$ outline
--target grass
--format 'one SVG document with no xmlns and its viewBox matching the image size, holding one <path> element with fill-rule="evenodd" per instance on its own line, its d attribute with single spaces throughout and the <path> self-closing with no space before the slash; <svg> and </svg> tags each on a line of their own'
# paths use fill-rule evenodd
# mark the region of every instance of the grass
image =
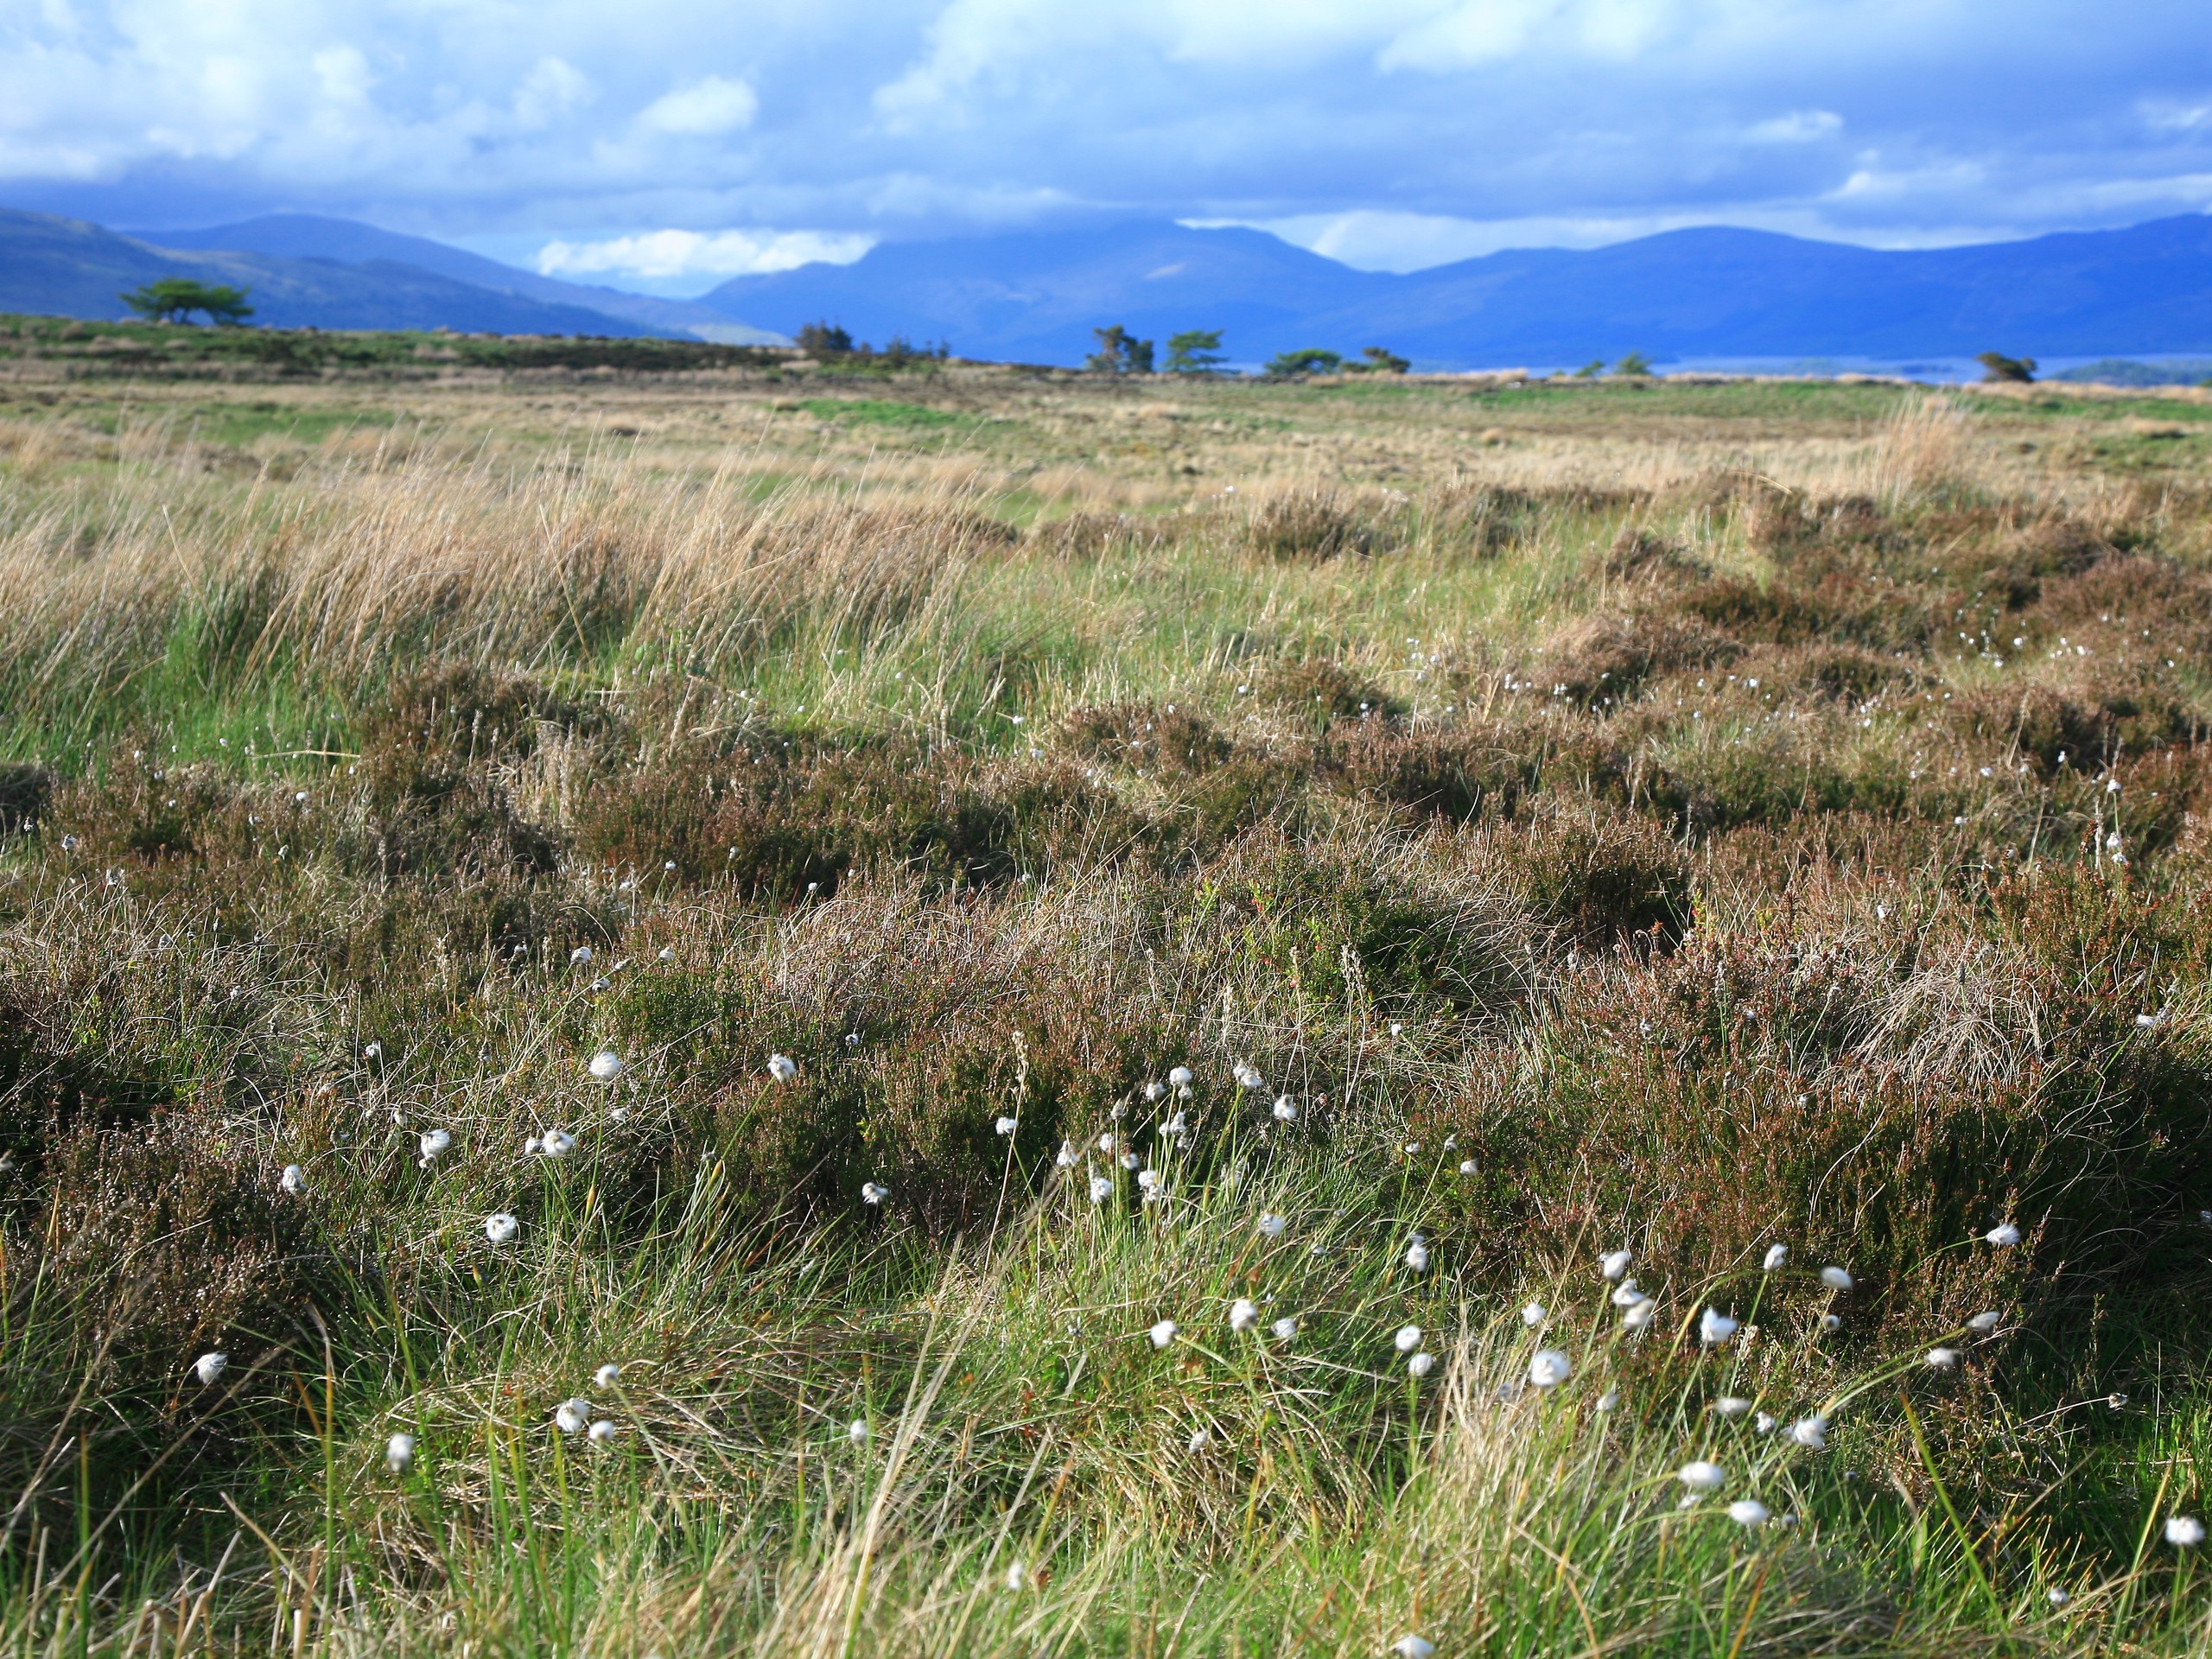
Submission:
<svg viewBox="0 0 2212 1659">
<path fill-rule="evenodd" d="M 2208 1020 L 2202 733 L 2212 683 L 2212 500 L 2187 467 L 2146 486 L 2125 461 L 2136 403 L 1911 398 L 1889 388 L 1105 386 L 958 366 L 791 409 L 788 385 L 416 383 L 366 371 L 303 387 L 43 379 L 24 366 L 0 430 L 0 1641 L 18 1653 L 1382 1653 L 1409 1635 L 1463 1654 L 2191 1654 L 2212 1641 L 2202 1567 L 2163 1528 L 2204 1508 Z M 607 1439 L 555 1425 L 581 1397 Z M 1632 1251 L 1621 1301 L 1597 1259 Z"/>
</svg>

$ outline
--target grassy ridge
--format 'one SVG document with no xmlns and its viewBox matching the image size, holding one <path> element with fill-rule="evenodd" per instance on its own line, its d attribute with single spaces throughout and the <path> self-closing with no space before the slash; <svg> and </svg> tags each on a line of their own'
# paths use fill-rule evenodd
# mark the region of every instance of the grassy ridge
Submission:
<svg viewBox="0 0 2212 1659">
<path fill-rule="evenodd" d="M 2207 1046 L 2200 746 L 2212 635 L 2207 505 L 2183 467 L 2144 487 L 2128 423 L 1839 388 L 1834 408 L 1719 388 L 1505 406 L 1455 393 L 1042 391 L 946 379 L 837 408 L 624 404 L 620 444 L 517 404 L 362 405 L 361 422 L 18 420 L 0 499 L 0 1200 L 6 1204 L 7 1639 L 25 1651 L 422 1646 L 529 1652 L 1380 1650 L 1414 1633 L 1452 1652 L 2197 1651 L 2209 1607 L 2164 1521 L 2202 1510 Z M 1594 1261 L 1621 1248 L 1652 1313 L 1639 1335 Z M 605 1445 L 551 1426 L 572 1395 L 615 1425 Z M 1685 1507 L 1679 1469 L 1705 1457 L 1724 1484 Z M 1568 1356 L 1567 1380 L 1530 1384 L 1539 1345 Z"/>
</svg>

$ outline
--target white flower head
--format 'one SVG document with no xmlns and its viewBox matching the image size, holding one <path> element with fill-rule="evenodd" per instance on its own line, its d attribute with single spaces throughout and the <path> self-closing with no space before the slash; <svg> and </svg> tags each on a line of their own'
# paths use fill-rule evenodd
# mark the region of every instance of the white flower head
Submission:
<svg viewBox="0 0 2212 1659">
<path fill-rule="evenodd" d="M 1435 1357 L 1426 1351 L 1420 1351 L 1412 1355 L 1408 1361 L 1408 1370 L 1410 1376 L 1417 1379 L 1426 1376 L 1433 1367 Z"/>
<path fill-rule="evenodd" d="M 1430 1255 L 1425 1243 L 1417 1236 L 1408 1247 L 1403 1258 L 1406 1266 L 1414 1273 L 1425 1272 L 1429 1266 Z"/>
<path fill-rule="evenodd" d="M 1116 1142 L 1116 1137 L 1113 1133 L 1109 1132 L 1099 1135 L 1096 1144 L 1099 1152 L 1110 1154 L 1114 1151 Z"/>
<path fill-rule="evenodd" d="M 1296 1337 L 1299 1326 L 1294 1317 L 1285 1316 L 1276 1319 L 1271 1327 L 1273 1333 L 1277 1339 L 1287 1342 Z"/>
<path fill-rule="evenodd" d="M 610 1418 L 601 1418 L 592 1422 L 587 1431 L 587 1439 L 594 1446 L 604 1447 L 613 1443 L 618 1433 L 617 1424 Z"/>
<path fill-rule="evenodd" d="M 1755 1431 L 1761 1435 L 1770 1433 L 1777 1425 L 1777 1420 L 1770 1414 L 1761 1411 L 1754 1420 Z"/>
<path fill-rule="evenodd" d="M 305 1192 L 306 1179 L 302 1166 L 294 1163 L 285 1166 L 280 1175 L 278 1184 L 281 1191 L 289 1196 L 298 1196 Z"/>
<path fill-rule="evenodd" d="M 1392 1644 L 1391 1651 L 1401 1659 L 1431 1659 L 1435 1651 L 1434 1643 L 1418 1635 L 1408 1634 Z"/>
<path fill-rule="evenodd" d="M 1541 1326 L 1548 1318 L 1548 1310 L 1540 1303 L 1532 1300 L 1521 1310 L 1520 1317 L 1524 1326 L 1533 1330 Z"/>
<path fill-rule="evenodd" d="M 1166 1085 L 1156 1080 L 1149 1080 L 1142 1085 L 1143 1098 L 1149 1103 L 1156 1103 L 1164 1098 L 1167 1092 Z"/>
<path fill-rule="evenodd" d="M 1618 1389 L 1608 1388 L 1594 1403 L 1594 1409 L 1600 1413 L 1609 1413 L 1617 1408 L 1619 1403 L 1620 1396 Z"/>
<path fill-rule="evenodd" d="M 1837 1264 L 1822 1267 L 1819 1275 L 1823 1284 L 1836 1291 L 1850 1291 L 1853 1287 L 1853 1279 L 1847 1270 Z"/>
<path fill-rule="evenodd" d="M 1985 1311 L 1972 1317 L 1967 1323 L 1968 1329 L 1979 1334 L 1985 1334 L 1996 1329 L 2002 1322 L 2003 1314 L 1995 1311 Z"/>
<path fill-rule="evenodd" d="M 1648 1299 L 1639 1300 L 1624 1309 L 1622 1320 L 1622 1327 L 1624 1332 L 1640 1333 L 1650 1325 L 1656 1314 L 1657 1304 Z"/>
<path fill-rule="evenodd" d="M 601 1050 L 591 1057 L 588 1067 L 589 1076 L 599 1082 L 612 1082 L 620 1076 L 625 1068 L 625 1061 L 611 1050 Z"/>
<path fill-rule="evenodd" d="M 1610 1294 L 1610 1299 L 1614 1306 L 1624 1308 L 1633 1306 L 1649 1299 L 1639 1289 L 1636 1280 L 1630 1278 L 1623 1281 Z"/>
<path fill-rule="evenodd" d="M 1618 1281 L 1621 1279 L 1632 1262 L 1632 1251 L 1624 1249 L 1604 1254 L 1599 1259 L 1601 1274 L 1606 1281 Z"/>
<path fill-rule="evenodd" d="M 1195 1454 L 1205 1452 L 1210 1445 L 1211 1436 L 1208 1428 L 1201 1427 L 1193 1431 L 1188 1439 L 1187 1448 L 1190 1452 Z"/>
<path fill-rule="evenodd" d="M 1773 1272 L 1783 1266 L 1788 1256 L 1788 1247 L 1781 1243 L 1769 1246 L 1763 1259 L 1762 1268 L 1764 1272 Z"/>
<path fill-rule="evenodd" d="M 199 1382 L 204 1386 L 211 1386 L 218 1381 L 226 1370 L 229 1361 L 227 1353 L 217 1351 L 201 1354 L 194 1362 L 193 1370 Z"/>
<path fill-rule="evenodd" d="M 572 965 L 587 965 L 594 960 L 594 952 L 589 945 L 582 945 L 570 951 L 569 959 Z"/>
<path fill-rule="evenodd" d="M 1055 1159 L 1056 1166 L 1063 1168 L 1071 1168 L 1080 1162 L 1080 1155 L 1071 1141 L 1064 1139 Z"/>
<path fill-rule="evenodd" d="M 1766 1506 L 1754 1499 L 1745 1498 L 1735 1501 L 1728 1506 L 1726 1513 L 1731 1520 L 1747 1528 L 1755 1528 L 1764 1524 L 1770 1519 L 1770 1512 Z"/>
<path fill-rule="evenodd" d="M 1026 1565 L 1018 1560 L 1008 1565 L 1003 1575 L 1003 1582 L 1007 1591 L 1018 1592 L 1027 1588 L 1029 1582 L 1029 1576 Z"/>
<path fill-rule="evenodd" d="M 1999 1248 L 2009 1248 L 2018 1244 L 2022 1236 L 2018 1227 L 2009 1223 L 1996 1225 L 1983 1236 L 1986 1243 Z"/>
<path fill-rule="evenodd" d="M 673 961 L 677 956 L 674 945 L 666 945 L 658 951 L 657 960 L 665 963 Z"/>
<path fill-rule="evenodd" d="M 1147 1336 L 1155 1349 L 1164 1351 L 1172 1344 L 1178 1333 L 1179 1327 L 1173 1320 L 1163 1319 L 1148 1328 Z"/>
<path fill-rule="evenodd" d="M 779 1052 L 772 1052 L 769 1058 L 766 1067 L 769 1075 L 779 1084 L 787 1084 L 796 1080 L 798 1074 L 798 1064 L 790 1057 Z"/>
<path fill-rule="evenodd" d="M 1140 1167 L 1141 1161 L 1140 1156 L 1132 1150 L 1122 1153 L 1118 1160 L 1120 1166 L 1126 1170 L 1135 1171 Z"/>
<path fill-rule="evenodd" d="M 863 1182 L 861 1192 L 863 1203 L 872 1207 L 880 1207 L 888 1192 L 887 1187 L 873 1180 Z"/>
<path fill-rule="evenodd" d="M 1842 1323 L 1841 1317 L 1833 1313 L 1822 1315 L 1820 1324 L 1823 1333 L 1833 1334 L 1841 1330 Z"/>
<path fill-rule="evenodd" d="M 1298 1115 L 1298 1108 L 1289 1095 L 1286 1094 L 1277 1097 L 1272 1108 L 1272 1115 L 1276 1121 L 1287 1122 L 1296 1121 Z"/>
<path fill-rule="evenodd" d="M 865 1419 L 855 1419 L 848 1426 L 847 1435 L 849 1441 L 856 1446 L 866 1444 L 871 1436 L 870 1426 Z"/>
<path fill-rule="evenodd" d="M 556 1159 L 566 1155 L 575 1145 L 575 1138 L 556 1128 L 546 1130 L 539 1138 L 538 1144 L 544 1155 Z"/>
<path fill-rule="evenodd" d="M 1401 1353 L 1410 1353 L 1420 1345 L 1423 1334 L 1420 1326 L 1409 1325 L 1400 1329 L 1395 1334 L 1394 1340 L 1396 1350 Z"/>
<path fill-rule="evenodd" d="M 1170 1070 L 1167 1075 L 1167 1081 L 1170 1085 L 1179 1091 L 1188 1090 L 1193 1082 L 1193 1073 L 1185 1066 L 1179 1065 Z"/>
<path fill-rule="evenodd" d="M 1531 1358 L 1528 1372 L 1529 1382 L 1538 1389 L 1549 1389 L 1564 1382 L 1572 1375 L 1573 1366 L 1570 1357 L 1562 1351 L 1555 1349 L 1539 1350 Z"/>
<path fill-rule="evenodd" d="M 1155 1190 L 1159 1184 L 1158 1171 L 1147 1168 L 1139 1171 L 1137 1177 L 1137 1185 L 1148 1194 Z"/>
<path fill-rule="evenodd" d="M 1235 1080 L 1240 1086 L 1249 1090 L 1259 1090 L 1264 1087 L 1264 1079 L 1259 1072 L 1247 1062 L 1239 1059 L 1232 1067 L 1232 1074 Z"/>
<path fill-rule="evenodd" d="M 1013 1136 L 1018 1128 L 1018 1119 L 1010 1116 L 1001 1116 L 996 1118 L 994 1127 L 995 1135 L 1001 1137 Z"/>
<path fill-rule="evenodd" d="M 1951 1347 L 1939 1346 L 1929 1350 L 1924 1357 L 1924 1363 L 1931 1370 L 1947 1372 L 1955 1370 L 1960 1358 L 1960 1351 Z"/>
<path fill-rule="evenodd" d="M 515 1237 L 518 1230 L 519 1224 L 517 1217 L 508 1212 L 497 1212 L 486 1217 L 484 1225 L 484 1230 L 489 1242 L 495 1245 L 505 1244 Z"/>
<path fill-rule="evenodd" d="M 1271 1239 L 1281 1236 L 1287 1226 L 1287 1218 L 1280 1215 L 1263 1211 L 1259 1217 L 1256 1224 L 1258 1231 L 1263 1236 Z"/>
<path fill-rule="evenodd" d="M 602 1364 L 596 1369 L 594 1374 L 594 1384 L 603 1390 L 613 1388 L 620 1379 L 622 1369 L 619 1363 L 610 1362 Z"/>
<path fill-rule="evenodd" d="M 1689 1492 L 1699 1494 L 1707 1494 L 1718 1491 L 1726 1481 L 1726 1471 L 1715 1462 L 1699 1459 L 1682 1465 L 1677 1473 L 1677 1479 Z"/>
<path fill-rule="evenodd" d="M 2053 1586 L 2047 1592 L 2047 1600 L 2054 1608 L 2064 1606 L 2070 1599 L 2070 1592 L 2063 1587 Z"/>
<path fill-rule="evenodd" d="M 421 1164 L 425 1166 L 452 1146 L 452 1135 L 443 1128 L 435 1128 L 421 1133 L 418 1138 L 418 1147 Z"/>
<path fill-rule="evenodd" d="M 1751 1399 L 1740 1396 L 1725 1395 L 1715 1401 L 1713 1408 L 1717 1414 L 1725 1419 L 1732 1421 L 1742 1417 L 1751 1411 L 1753 1402 Z"/>
<path fill-rule="evenodd" d="M 1113 1192 L 1113 1182 L 1109 1177 L 1103 1175 L 1094 1175 L 1089 1180 L 1089 1196 L 1094 1205 L 1103 1203 Z"/>
<path fill-rule="evenodd" d="M 1789 1430 L 1791 1440 L 1800 1446 L 1813 1450 L 1826 1449 L 1828 1420 L 1823 1414 L 1813 1414 L 1796 1421 Z"/>
<path fill-rule="evenodd" d="M 1459 1173 L 1464 1176 L 1473 1176 L 1477 1172 L 1477 1164 L 1473 1159 L 1463 1160 L 1459 1167 Z"/>
<path fill-rule="evenodd" d="M 555 1423 L 562 1433 L 572 1435 L 583 1431 L 592 1420 L 594 1408 L 590 1402 L 579 1396 L 563 1402 L 556 1407 L 554 1415 Z"/>
<path fill-rule="evenodd" d="M 2193 1548 L 2202 1543 L 2206 1536 L 2206 1529 L 2201 1520 L 2187 1516 L 2173 1516 L 2166 1521 L 2164 1530 L 2166 1541 L 2179 1548 Z"/>
<path fill-rule="evenodd" d="M 1241 1332 L 1252 1331 L 1259 1321 L 1259 1310 L 1257 1305 L 1249 1298 L 1238 1298 L 1232 1303 L 1230 1312 L 1230 1322 L 1232 1331 Z"/>
<path fill-rule="evenodd" d="M 1708 1306 L 1700 1316 L 1699 1329 L 1700 1341 L 1707 1345 L 1717 1345 L 1728 1340 L 1739 1329 L 1739 1321 Z"/>
<path fill-rule="evenodd" d="M 401 1432 L 391 1434 L 386 1442 L 385 1459 L 389 1467 L 394 1474 L 403 1473 L 410 1466 L 416 1452 L 416 1440 L 414 1435 Z"/>
</svg>

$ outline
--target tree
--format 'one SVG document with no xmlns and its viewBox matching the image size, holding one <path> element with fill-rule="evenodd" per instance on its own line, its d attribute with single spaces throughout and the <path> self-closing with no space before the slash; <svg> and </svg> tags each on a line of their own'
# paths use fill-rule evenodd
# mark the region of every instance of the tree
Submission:
<svg viewBox="0 0 2212 1659">
<path fill-rule="evenodd" d="M 1624 378 L 1642 378 L 1649 376 L 1652 372 L 1652 365 L 1649 357 L 1639 352 L 1631 352 L 1624 356 L 1613 368 L 1614 376 Z"/>
<path fill-rule="evenodd" d="M 1207 373 L 1227 359 L 1220 353 L 1223 332 L 1219 330 L 1190 330 L 1170 334 L 1167 342 L 1166 370 L 1173 373 Z"/>
<path fill-rule="evenodd" d="M 1135 339 L 1122 324 L 1092 330 L 1098 347 L 1086 360 L 1086 367 L 1093 372 L 1115 374 L 1154 372 L 1155 342 Z"/>
<path fill-rule="evenodd" d="M 1410 368 L 1410 361 L 1379 346 L 1368 346 L 1362 350 L 1363 364 L 1355 365 L 1370 372 L 1394 374 L 1405 374 Z"/>
<path fill-rule="evenodd" d="M 236 326 L 252 315 L 255 309 L 247 302 L 249 289 L 225 285 L 207 285 L 189 278 L 160 278 L 140 289 L 118 296 L 135 312 L 150 321 L 187 321 L 194 312 L 204 312 L 214 326 Z"/>
<path fill-rule="evenodd" d="M 1975 360 L 1985 368 L 1985 382 L 2025 384 L 2033 382 L 2037 363 L 2033 358 L 2012 359 L 1993 351 L 1979 354 Z"/>
<path fill-rule="evenodd" d="M 835 357 L 852 354 L 855 348 L 853 338 L 849 332 L 841 326 L 832 325 L 825 320 L 804 325 L 798 332 L 795 342 L 801 351 L 814 358 Z"/>
<path fill-rule="evenodd" d="M 1592 360 L 1573 372 L 1573 378 L 1588 379 L 1597 378 L 1605 373 L 1605 365 L 1602 359 Z"/>
<path fill-rule="evenodd" d="M 1295 351 L 1282 353 L 1268 360 L 1265 372 L 1271 376 L 1294 377 L 1337 372 L 1344 361 L 1340 354 L 1320 348 L 1303 348 Z"/>
</svg>

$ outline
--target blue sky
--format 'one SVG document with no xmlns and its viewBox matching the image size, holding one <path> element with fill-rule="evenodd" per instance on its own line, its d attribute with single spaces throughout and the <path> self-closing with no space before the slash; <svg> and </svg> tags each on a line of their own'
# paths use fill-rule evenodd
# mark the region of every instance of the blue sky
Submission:
<svg viewBox="0 0 2212 1659">
<path fill-rule="evenodd" d="M 1731 222 L 1882 245 L 1923 245 L 2120 224 L 2212 207 L 2212 3 L 2165 0 L 626 0 L 625 4 L 463 0 L 0 0 L 0 202 L 133 226 L 198 225 L 277 209 L 329 212 L 456 241 L 556 274 L 667 292 L 694 292 L 736 272 L 858 254 L 874 240 L 1113 214 L 1262 225 L 1357 265 L 1404 270 L 1516 245 L 1588 245 L 1685 224 Z"/>
</svg>

